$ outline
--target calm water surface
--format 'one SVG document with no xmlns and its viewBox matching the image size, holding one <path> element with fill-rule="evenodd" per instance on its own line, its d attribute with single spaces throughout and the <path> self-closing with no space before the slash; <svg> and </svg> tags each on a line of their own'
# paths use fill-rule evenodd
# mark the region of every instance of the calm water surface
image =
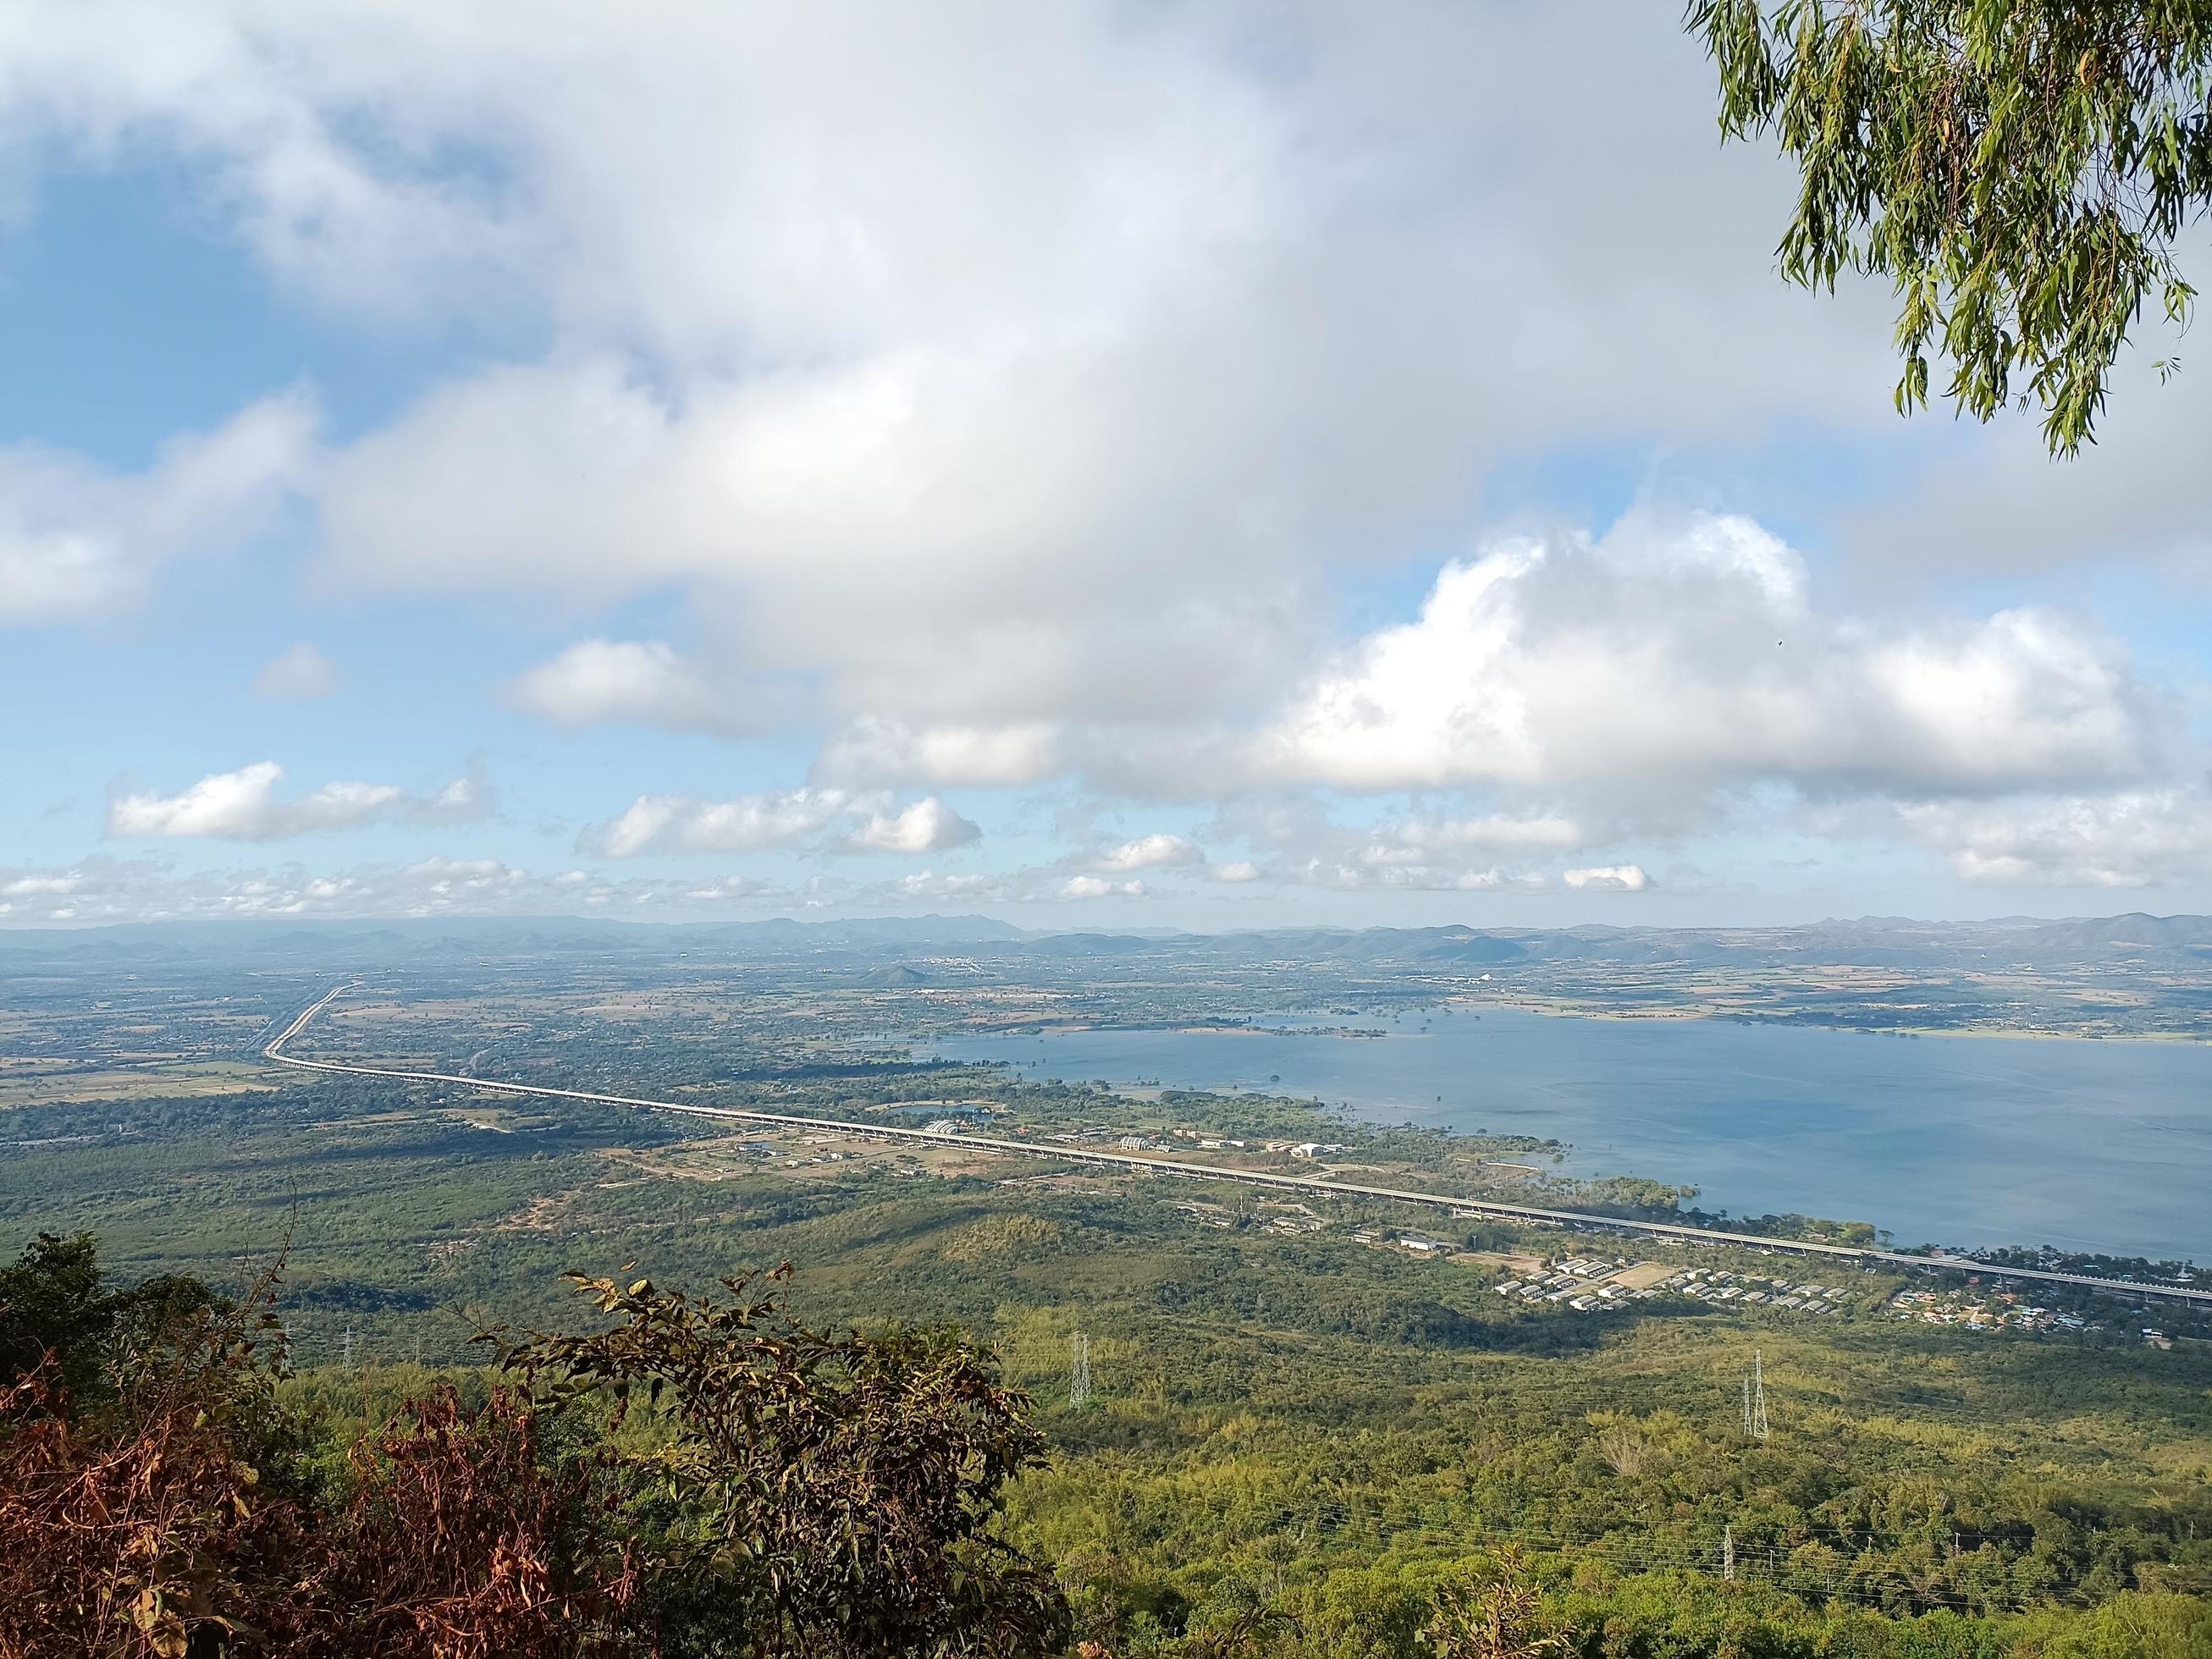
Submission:
<svg viewBox="0 0 2212 1659">
<path fill-rule="evenodd" d="M 951 1039 L 931 1050 L 949 1059 L 1016 1061 L 1039 1076 L 1188 1087 L 1262 1089 L 1348 1103 L 1362 1118 L 1555 1138 L 1573 1144 L 1566 1169 L 1578 1174 L 1631 1173 L 1700 1188 L 1699 1206 L 1741 1215 L 1790 1212 L 1875 1222 L 1906 1244 L 2052 1243 L 2073 1249 L 2212 1260 L 2212 1044 L 1950 1037 L 1912 1039 L 1702 1021 L 1606 1021 L 1493 1011 L 1409 1017 L 1372 1040 L 1320 1034 L 1284 1019 L 1247 1036 L 1152 1030 Z"/>
</svg>

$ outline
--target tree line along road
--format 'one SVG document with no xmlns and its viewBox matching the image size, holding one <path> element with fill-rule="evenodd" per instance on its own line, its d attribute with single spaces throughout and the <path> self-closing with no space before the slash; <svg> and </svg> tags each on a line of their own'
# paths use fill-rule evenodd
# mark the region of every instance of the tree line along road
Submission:
<svg viewBox="0 0 2212 1659">
<path fill-rule="evenodd" d="M 2000 1265 L 1956 1255 L 1926 1255 L 1512 1204 L 1328 1179 L 1237 1169 L 1130 1152 L 1042 1145 L 1024 1140 L 962 1133 L 952 1137 L 922 1130 L 734 1108 L 714 1107 L 483 1079 L 453 1073 L 362 1066 L 298 1057 L 283 1051 L 319 1013 L 349 988 L 341 984 L 302 1010 L 261 1051 L 266 1059 L 286 1066 L 331 1073 L 458 1085 L 495 1092 L 587 1102 L 640 1110 L 824 1131 L 879 1139 L 979 1148 L 1064 1161 L 1305 1193 L 1358 1196 L 1423 1206 L 1464 1217 L 1486 1216 L 1660 1238 L 1733 1243 L 1765 1249 L 1922 1269 L 1938 1268 L 2212 1304 L 2212 1291 Z"/>
</svg>

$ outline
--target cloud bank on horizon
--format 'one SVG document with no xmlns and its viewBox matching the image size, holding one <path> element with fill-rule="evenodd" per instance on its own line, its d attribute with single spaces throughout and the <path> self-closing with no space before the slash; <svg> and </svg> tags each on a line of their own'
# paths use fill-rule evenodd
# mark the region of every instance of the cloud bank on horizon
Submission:
<svg viewBox="0 0 2212 1659">
<path fill-rule="evenodd" d="M 2083 908 L 2098 890 L 2142 888 L 2160 908 L 2212 908 L 2205 683 L 2212 634 L 2212 475 L 2191 462 L 2209 396 L 2195 376 L 2121 398 L 2100 453 L 2055 467 L 2030 423 L 1969 431 L 1888 416 L 1887 295 L 1813 303 L 1774 279 L 1771 251 L 1792 181 L 1755 152 L 1717 146 L 1709 70 L 1663 8 L 1321 9 L 680 4 L 641 12 L 514 1 L 173 8 L 99 0 L 0 16 L 0 307 L 78 356 L 0 395 L 0 690 L 12 712 L 0 830 L 0 926 L 186 915 L 1078 907 L 1106 921 L 1717 919 L 1896 909 Z"/>
</svg>

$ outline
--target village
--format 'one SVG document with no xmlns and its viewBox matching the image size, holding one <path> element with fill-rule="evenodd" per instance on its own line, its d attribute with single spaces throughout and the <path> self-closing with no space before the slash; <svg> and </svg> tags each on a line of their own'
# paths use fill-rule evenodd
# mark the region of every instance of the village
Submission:
<svg viewBox="0 0 2212 1659">
<path fill-rule="evenodd" d="M 2017 1292 L 1983 1285 L 1978 1280 L 1970 1280 L 1966 1287 L 1907 1288 L 1899 1291 L 1887 1306 L 1895 1318 L 1977 1331 L 2091 1332 L 2103 1328 L 2079 1315 L 2022 1303 Z M 2146 1331 L 2146 1340 L 2158 1338 L 2159 1333 Z"/>
</svg>

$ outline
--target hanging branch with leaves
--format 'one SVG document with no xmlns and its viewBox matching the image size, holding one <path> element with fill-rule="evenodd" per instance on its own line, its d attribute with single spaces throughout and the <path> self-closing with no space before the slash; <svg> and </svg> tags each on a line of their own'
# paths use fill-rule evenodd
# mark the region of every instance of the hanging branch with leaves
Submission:
<svg viewBox="0 0 2212 1659">
<path fill-rule="evenodd" d="M 2176 245 L 2212 199 L 2212 118 L 2206 107 L 2212 57 L 2212 0 L 1691 0 L 1686 26 L 1703 40 L 1719 72 L 1722 131 L 1730 139 L 1773 136 L 1802 171 L 1797 210 L 1778 245 L 1781 271 L 1791 282 L 1831 289 L 1844 269 L 1890 278 L 1900 301 L 1895 337 L 1903 368 L 1894 399 L 1901 414 L 1927 404 L 1932 356 L 1952 365 L 1944 395 L 1961 411 L 1987 422 L 2009 404 L 2042 410 L 2044 435 L 2053 455 L 2070 456 L 2094 438 L 2117 356 L 2148 303 L 2176 330 L 2186 327 L 2195 295 L 2177 260 Z M 2171 356 L 2158 361 L 2161 378 L 2179 366 Z"/>
</svg>

